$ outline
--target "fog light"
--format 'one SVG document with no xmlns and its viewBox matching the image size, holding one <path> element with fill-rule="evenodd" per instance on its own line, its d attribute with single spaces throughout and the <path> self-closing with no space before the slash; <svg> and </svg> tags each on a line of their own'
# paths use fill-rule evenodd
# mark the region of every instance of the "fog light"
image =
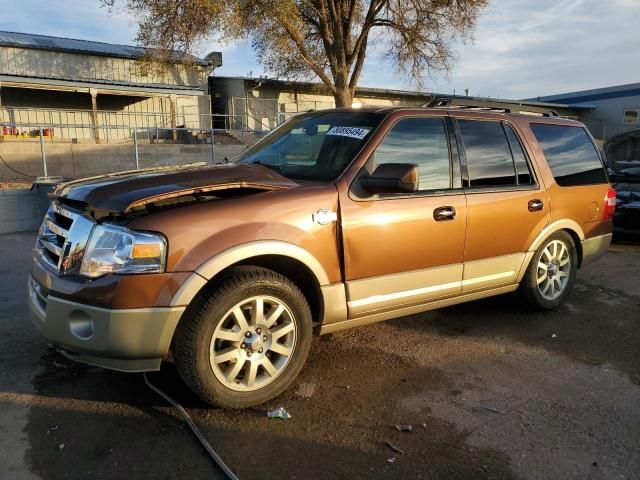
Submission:
<svg viewBox="0 0 640 480">
<path fill-rule="evenodd" d="M 69 319 L 69 327 L 72 334 L 79 339 L 84 340 L 91 338 L 94 332 L 94 324 L 92 319 L 90 319 L 88 314 L 81 310 L 75 310 L 71 312 Z"/>
</svg>

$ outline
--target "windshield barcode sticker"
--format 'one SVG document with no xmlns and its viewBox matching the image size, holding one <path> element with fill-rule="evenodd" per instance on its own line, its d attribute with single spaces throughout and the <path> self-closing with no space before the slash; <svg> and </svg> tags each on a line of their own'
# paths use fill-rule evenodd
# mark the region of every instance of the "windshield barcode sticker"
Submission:
<svg viewBox="0 0 640 480">
<path fill-rule="evenodd" d="M 327 135 L 331 135 L 348 137 L 362 140 L 371 130 L 362 128 L 341 126 L 333 126 L 327 133 Z"/>
</svg>

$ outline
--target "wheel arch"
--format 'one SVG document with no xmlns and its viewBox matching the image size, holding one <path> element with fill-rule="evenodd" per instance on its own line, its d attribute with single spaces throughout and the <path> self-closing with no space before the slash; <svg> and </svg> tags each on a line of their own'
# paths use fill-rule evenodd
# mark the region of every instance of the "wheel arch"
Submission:
<svg viewBox="0 0 640 480">
<path fill-rule="evenodd" d="M 206 261 L 187 279 L 174 296 L 171 302 L 171 306 L 189 306 L 205 289 L 212 288 L 223 273 L 236 266 L 249 265 L 270 269 L 288 278 L 299 287 L 309 304 L 314 322 L 322 322 L 324 315 L 324 305 L 322 287 L 329 285 L 329 278 L 325 270 L 317 259 L 310 253 L 301 247 L 287 242 L 275 241 L 257 241 L 236 246 L 217 254 Z"/>
<path fill-rule="evenodd" d="M 570 219 L 563 219 L 551 223 L 544 228 L 534 239 L 528 249 L 529 252 L 535 252 L 544 241 L 554 233 L 565 229 L 573 238 L 577 248 L 585 237 L 582 227 L 576 222 Z"/>
<path fill-rule="evenodd" d="M 573 220 L 567 219 L 564 219 L 553 222 L 548 225 L 535 237 L 526 253 L 525 261 L 523 263 L 517 281 L 521 282 L 537 249 L 553 234 L 560 231 L 564 231 L 570 235 L 574 242 L 578 256 L 578 266 L 580 267 L 582 263 L 582 242 L 585 237 L 583 229 L 578 223 Z"/>
</svg>

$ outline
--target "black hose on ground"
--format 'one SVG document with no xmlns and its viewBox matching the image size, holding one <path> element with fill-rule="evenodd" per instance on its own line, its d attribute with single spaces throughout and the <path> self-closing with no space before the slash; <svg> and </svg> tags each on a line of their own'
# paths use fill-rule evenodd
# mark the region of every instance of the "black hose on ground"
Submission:
<svg viewBox="0 0 640 480">
<path fill-rule="evenodd" d="M 209 455 L 226 476 L 229 480 L 238 480 L 238 478 L 229 468 L 224 462 L 220 456 L 216 453 L 200 431 L 184 408 L 168 395 L 152 384 L 151 384 L 145 372 L 143 374 L 144 380 L 148 387 L 170 404 L 176 409 Z"/>
<path fill-rule="evenodd" d="M 0 156 L 0 160 L 4 165 L 5 167 L 14 173 L 18 174 L 25 177 L 32 178 L 36 178 L 36 176 L 24 173 L 10 166 L 5 160 L 1 154 Z"/>
</svg>

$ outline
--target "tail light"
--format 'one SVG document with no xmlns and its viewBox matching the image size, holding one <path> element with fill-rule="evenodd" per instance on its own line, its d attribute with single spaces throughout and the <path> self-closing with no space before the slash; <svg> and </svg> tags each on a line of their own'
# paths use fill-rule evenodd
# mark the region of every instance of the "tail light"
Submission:
<svg viewBox="0 0 640 480">
<path fill-rule="evenodd" d="M 614 188 L 610 188 L 607 193 L 604 204 L 603 215 L 603 219 L 607 220 L 613 218 L 615 212 L 616 202 L 616 192 Z"/>
</svg>

